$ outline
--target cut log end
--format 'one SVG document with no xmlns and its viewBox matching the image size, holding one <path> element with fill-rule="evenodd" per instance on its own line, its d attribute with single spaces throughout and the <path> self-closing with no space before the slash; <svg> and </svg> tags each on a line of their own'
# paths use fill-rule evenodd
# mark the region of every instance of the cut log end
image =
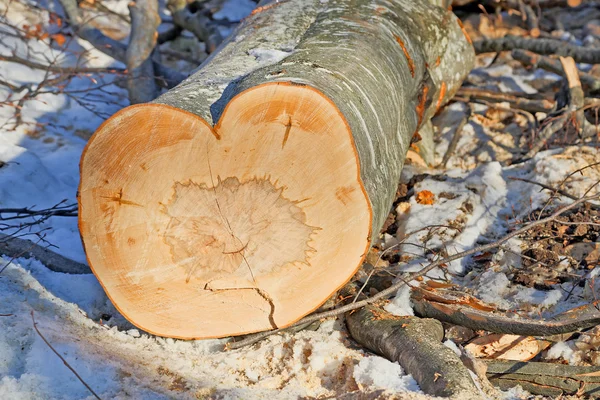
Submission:
<svg viewBox="0 0 600 400">
<path fill-rule="evenodd" d="M 90 265 L 113 302 L 132 323 L 149 332 L 159 335 L 187 339 L 231 336 L 290 325 L 319 306 L 354 274 L 370 244 L 372 210 L 360 177 L 358 158 L 350 128 L 336 106 L 323 94 L 309 86 L 279 82 L 265 84 L 246 90 L 230 101 L 214 129 L 198 116 L 166 105 L 148 104 L 126 108 L 104 123 L 90 140 L 81 161 L 80 208 L 80 228 Z"/>
</svg>

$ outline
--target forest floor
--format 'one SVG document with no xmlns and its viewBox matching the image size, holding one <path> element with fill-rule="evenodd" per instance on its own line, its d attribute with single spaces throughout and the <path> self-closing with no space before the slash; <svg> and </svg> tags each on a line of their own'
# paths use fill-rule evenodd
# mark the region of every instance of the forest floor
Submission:
<svg viewBox="0 0 600 400">
<path fill-rule="evenodd" d="M 52 349 L 59 353 L 101 399 L 205 399 L 429 398 L 399 365 L 364 350 L 351 340 L 342 320 L 325 320 L 314 330 L 275 335 L 244 349 L 222 351 L 229 339 L 186 341 L 157 337 L 138 330 L 117 312 L 93 274 L 71 275 L 51 271 L 37 260 L 5 257 L 0 260 L 0 399 L 77 399 L 94 398 Z M 540 124 L 551 121 L 554 96 L 560 94 L 564 79 L 560 75 L 524 66 L 506 53 L 481 55 L 463 87 L 508 94 L 506 102 L 463 91 L 433 119 L 437 130 L 434 166 L 425 166 L 416 153 L 405 167 L 395 203 L 379 243 L 370 253 L 360 279 L 374 267 L 378 275 L 393 281 L 398 273 L 418 270 L 437 254 L 447 255 L 488 243 L 578 197 L 599 192 L 600 168 L 599 136 L 583 145 L 569 126 L 550 138 L 531 158 L 525 156 L 539 141 Z M 105 73 L 80 73 L 64 81 L 52 82 L 47 71 L 14 62 L 0 61 L 0 209 L 70 207 L 76 203 L 79 158 L 88 138 L 103 120 L 128 104 L 127 95 L 110 69 L 123 66 L 61 30 L 62 23 L 52 17 L 53 3 L 38 2 L 38 10 L 19 2 L 1 0 L 0 30 L 10 33 L 16 25 L 33 40 L 23 41 L 23 35 L 2 35 L 0 56 L 19 55 L 27 60 L 65 66 L 79 62 L 73 54 L 86 50 L 86 68 L 107 68 Z M 597 203 L 579 206 L 563 217 L 576 224 L 547 223 L 497 249 L 457 260 L 428 274 L 428 280 L 440 286 L 453 284 L 503 313 L 539 320 L 594 301 L 600 287 L 600 214 Z M 39 217 L 0 221 L 0 231 L 29 239 L 77 262 L 86 263 L 75 217 Z M 600 365 L 600 327 L 585 332 L 547 340 L 542 344 L 516 346 L 523 338 L 512 339 L 517 358 L 574 365 Z M 599 47 L 600 9 L 581 17 L 574 10 L 564 9 L 564 41 Z M 507 14 L 498 15 L 464 14 L 465 25 L 471 36 L 517 34 L 522 22 Z M 483 332 L 468 330 L 453 334 L 448 330 L 447 346 L 466 345 L 475 338 L 491 346 L 480 351 L 490 358 L 503 358 L 507 349 L 494 349 L 494 339 Z M 234 23 L 222 26 L 223 34 L 256 6 L 249 0 L 225 0 L 213 16 Z M 105 1 L 111 12 L 98 12 L 98 21 L 116 36 L 124 30 L 122 20 L 127 14 L 127 0 Z M 413 315 L 408 286 L 403 287 L 385 308 L 396 315 Z M 192 59 L 202 59 L 202 53 L 185 34 L 177 45 L 186 48 Z M 550 105 L 546 111 L 515 103 L 517 98 Z M 192 70 L 193 62 L 172 59 L 170 64 L 185 72 Z M 519 387 L 503 393 L 506 399 L 529 398 Z M 591 65 L 579 64 L 580 70 L 596 74 Z M 458 129 L 457 146 L 447 152 Z M 39 38 L 38 25 L 50 36 Z"/>
</svg>

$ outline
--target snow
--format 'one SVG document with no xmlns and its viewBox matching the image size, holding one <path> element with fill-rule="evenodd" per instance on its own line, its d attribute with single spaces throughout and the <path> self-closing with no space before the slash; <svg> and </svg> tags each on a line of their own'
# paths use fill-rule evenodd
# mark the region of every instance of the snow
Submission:
<svg viewBox="0 0 600 400">
<path fill-rule="evenodd" d="M 363 358 L 356 367 L 353 374 L 355 380 L 359 387 L 370 387 L 387 390 L 394 392 L 419 391 L 418 385 L 412 377 L 405 375 L 401 366 L 386 359 L 379 357 L 372 356 Z"/>
<path fill-rule="evenodd" d="M 183 341 L 157 337 L 139 330 L 119 314 L 93 275 L 67 275 L 50 271 L 37 260 L 16 259 L 0 275 L 0 399 L 82 399 L 93 397 L 33 329 L 32 312 L 43 336 L 102 398 L 121 399 L 216 398 L 233 399 L 255 398 L 284 399 L 303 397 L 336 397 L 359 390 L 363 393 L 411 393 L 417 398 L 422 393 L 413 378 L 397 364 L 358 349 L 339 320 L 324 320 L 318 329 L 277 335 L 242 350 L 223 352 L 227 340 Z M 404 262 L 388 269 L 394 273 L 420 270 L 433 256 L 433 251 L 444 249 L 450 255 L 498 238 L 534 210 L 544 206 L 550 195 L 531 184 L 510 179 L 519 177 L 558 187 L 568 173 L 598 160 L 598 148 L 573 146 L 541 152 L 529 161 L 511 166 L 501 163 L 508 154 L 503 145 L 517 146 L 508 127 L 500 133 L 477 121 L 469 121 L 446 171 L 407 166 L 402 173 L 403 182 L 424 173 L 428 175 L 414 186 L 415 194 L 426 189 L 435 195 L 434 204 L 419 204 L 414 195 L 399 205 L 398 233 L 382 237 L 386 248 L 398 245 Z M 64 200 L 66 205 L 75 203 L 79 176 L 78 163 L 87 139 L 105 118 L 127 105 L 126 92 L 115 84 L 113 75 L 75 76 L 62 92 L 53 86 L 33 100 L 25 101 L 21 110 L 23 123 L 15 127 L 13 107 L 0 107 L 0 207 L 50 207 Z M 511 284 L 510 272 L 521 267 L 521 240 L 515 237 L 493 256 L 485 269 L 473 269 L 473 257 L 452 262 L 445 271 L 433 270 L 426 279 L 447 278 L 502 310 L 525 310 L 532 315 L 551 315 L 593 299 L 600 288 L 600 280 L 577 290 L 568 302 L 566 298 L 567 286 L 545 291 Z M 33 50 L 29 55 L 40 63 L 52 60 L 63 66 L 74 66 L 78 61 L 90 67 L 124 67 L 84 42 L 73 41 L 65 52 L 41 40 L 28 43 Z M 80 262 L 86 262 L 75 218 L 54 217 L 26 232 L 31 239 L 40 232 L 56 252 Z M 584 362 L 585 349 L 598 347 L 588 336 L 555 343 L 543 357 L 575 364 Z M 436 157 L 441 160 L 464 109 L 458 102 L 446 108 L 437 119 L 441 128 Z M 33 88 L 44 78 L 44 72 L 13 63 L 0 62 L 1 79 Z M 501 90 L 535 92 L 527 77 L 517 76 L 504 66 L 492 66 L 484 75 L 496 79 Z M 214 18 L 237 21 L 248 15 L 256 4 L 249 0 L 227 0 Z M 562 187 L 578 197 L 600 177 L 600 169 L 590 169 L 569 179 Z M 404 285 L 384 308 L 395 315 L 413 315 L 409 288 Z M 23 43 L 6 34 L 0 47 L 0 54 L 26 55 Z M 249 53 L 260 62 L 277 62 L 291 53 L 258 48 Z M 33 18 L 16 2 L 5 15 L 9 21 L 24 21 Z M 0 98 L 21 99 L 26 92 L 13 93 L 0 84 Z M 127 15 L 127 1 L 111 1 L 114 10 Z M 507 398 L 523 398 L 524 392 L 514 389 L 506 394 Z M 90 89 L 94 101 L 76 93 Z M 599 276 L 599 266 L 589 273 L 590 278 Z M 11 259 L 1 257 L 0 271 Z M 456 345 L 448 341 L 444 343 L 456 351 Z M 476 112 L 484 112 L 486 107 L 476 106 Z"/>
<path fill-rule="evenodd" d="M 487 270 L 481 275 L 477 289 L 478 297 L 486 303 L 495 304 L 505 309 L 510 308 L 508 301 L 504 298 L 508 294 L 510 282 L 505 274 L 501 272 L 497 273 L 491 270 Z"/>
<path fill-rule="evenodd" d="M 226 0 L 223 4 L 221 9 L 213 15 L 215 19 L 226 19 L 233 22 L 241 20 L 252 12 L 252 10 L 256 7 L 256 3 L 250 0 Z"/>
<path fill-rule="evenodd" d="M 404 316 L 415 315 L 411 305 L 410 300 L 411 289 L 407 286 L 402 286 L 397 292 L 394 298 L 383 308 L 387 311 L 395 315 L 400 316 Z"/>
<path fill-rule="evenodd" d="M 257 62 L 262 63 L 266 63 L 273 64 L 279 62 L 292 53 L 273 49 L 265 49 L 257 48 L 249 50 L 249 54 L 256 58 Z"/>
</svg>

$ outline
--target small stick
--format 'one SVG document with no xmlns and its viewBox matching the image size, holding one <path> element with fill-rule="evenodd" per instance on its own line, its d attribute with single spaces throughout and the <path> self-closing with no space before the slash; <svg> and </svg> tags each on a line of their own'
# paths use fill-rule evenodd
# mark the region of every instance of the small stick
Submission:
<svg viewBox="0 0 600 400">
<path fill-rule="evenodd" d="M 573 200 L 579 199 L 575 196 L 561 189 L 557 188 L 535 181 L 523 178 L 515 177 L 510 177 L 509 179 L 511 180 L 520 181 L 540 186 L 544 189 L 552 191 L 561 195 L 569 198 Z"/>
<path fill-rule="evenodd" d="M 524 50 L 516 49 L 511 52 L 512 58 L 520 62 L 525 66 L 538 67 L 558 75 L 564 76 L 564 71 L 559 60 L 546 56 L 540 55 Z M 579 71 L 579 76 L 583 84 L 591 91 L 595 91 L 600 89 L 600 79 L 598 79 L 591 74 Z"/>
<path fill-rule="evenodd" d="M 463 129 L 469 120 L 471 116 L 472 112 L 472 108 L 468 106 L 468 111 L 459 123 L 449 144 L 447 149 L 439 166 L 445 168 L 448 161 L 456 149 L 457 145 L 460 140 Z"/>
<path fill-rule="evenodd" d="M 456 95 L 460 97 L 464 97 L 470 100 L 475 99 L 484 100 L 492 102 L 508 102 L 510 106 L 516 108 L 530 112 L 541 112 L 548 113 L 554 110 L 555 104 L 554 102 L 546 99 L 530 99 L 522 96 L 523 94 L 516 94 L 503 93 L 490 90 L 468 87 L 464 87 L 459 89 Z"/>
<path fill-rule="evenodd" d="M 573 57 L 575 61 L 581 63 L 596 64 L 600 63 L 600 49 L 575 45 L 557 39 L 543 38 L 526 38 L 510 35 L 499 38 L 485 38 L 473 42 L 476 53 L 482 53 L 508 51 L 516 49 L 522 49 L 527 50 L 544 55 L 557 55 L 567 57 Z"/>
<path fill-rule="evenodd" d="M 56 356 L 60 358 L 63 363 L 78 379 L 88 390 L 97 400 L 102 400 L 93 390 L 81 377 L 69 364 L 53 347 L 48 341 L 42 334 L 38 328 L 34 317 L 34 313 L 32 309 L 31 316 L 34 328 L 37 333 L 51 350 L 56 354 Z"/>
</svg>

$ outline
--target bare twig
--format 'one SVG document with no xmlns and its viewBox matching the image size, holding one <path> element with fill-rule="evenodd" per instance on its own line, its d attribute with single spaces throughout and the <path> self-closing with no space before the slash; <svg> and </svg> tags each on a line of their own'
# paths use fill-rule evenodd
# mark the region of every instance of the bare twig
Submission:
<svg viewBox="0 0 600 400">
<path fill-rule="evenodd" d="M 600 63 L 600 49 L 596 48 L 578 46 L 557 39 L 541 38 L 528 38 L 510 35 L 499 38 L 484 38 L 472 42 L 477 53 L 495 52 L 508 51 L 516 49 L 522 49 L 531 51 L 538 54 L 547 55 L 557 55 L 567 57 L 573 57 L 576 62 L 595 64 Z"/>
<path fill-rule="evenodd" d="M 34 313 L 32 309 L 31 315 L 33 326 L 36 332 L 45 343 L 52 351 L 56 356 L 60 358 L 63 363 L 77 378 L 88 390 L 97 400 L 102 400 L 94 391 L 81 377 L 75 370 L 54 348 L 42 334 L 38 328 L 34 317 Z"/>
<path fill-rule="evenodd" d="M 57 73 L 71 75 L 79 74 L 102 73 L 122 73 L 126 70 L 122 68 L 114 67 L 104 68 L 82 67 L 63 67 L 55 64 L 51 65 L 46 65 L 14 55 L 0 55 L 0 61 L 12 62 L 21 64 L 33 69 L 38 69 Z"/>
<path fill-rule="evenodd" d="M 543 189 L 549 190 L 556 193 L 569 198 L 573 200 L 577 200 L 578 198 L 564 190 L 547 185 L 539 182 L 523 178 L 517 177 L 510 177 L 509 179 L 511 180 L 520 181 L 540 186 Z"/>
<path fill-rule="evenodd" d="M 472 108 L 468 107 L 467 113 L 465 115 L 461 120 L 457 126 L 455 130 L 454 134 L 451 140 L 440 164 L 440 168 L 441 167 L 445 168 L 450 158 L 456 149 L 461 137 L 462 131 L 465 126 L 469 120 L 471 116 L 472 112 Z"/>
<path fill-rule="evenodd" d="M 457 96 L 465 98 L 469 100 L 474 99 L 484 100 L 492 102 L 508 102 L 512 107 L 530 112 L 543 112 L 547 113 L 553 111 L 555 107 L 554 101 L 552 101 L 545 99 L 529 99 L 520 94 L 519 95 L 499 92 L 476 88 L 468 87 L 458 89 Z"/>
</svg>

